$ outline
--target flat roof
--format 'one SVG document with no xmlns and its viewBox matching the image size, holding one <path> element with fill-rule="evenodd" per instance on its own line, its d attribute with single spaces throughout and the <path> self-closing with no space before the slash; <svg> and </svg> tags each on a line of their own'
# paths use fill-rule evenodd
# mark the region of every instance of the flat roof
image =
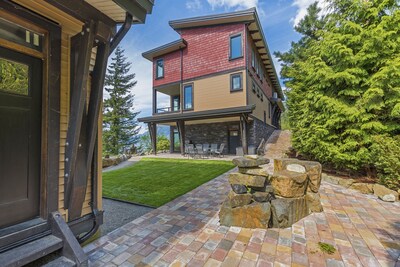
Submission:
<svg viewBox="0 0 400 267">
<path fill-rule="evenodd" d="M 150 61 L 153 61 L 154 58 L 159 56 L 173 52 L 186 47 L 187 45 L 185 40 L 181 38 L 177 40 L 161 46 L 155 48 L 146 52 L 142 53 L 142 56 Z"/>
<path fill-rule="evenodd" d="M 255 105 L 246 105 L 248 106 L 243 106 L 230 108 L 218 109 L 202 111 L 193 112 L 173 113 L 155 115 L 147 117 L 139 118 L 138 121 L 140 122 L 147 123 L 151 122 L 158 123 L 172 122 L 180 120 L 199 120 L 211 118 L 216 118 L 236 116 L 243 114 L 247 114 L 251 113 L 255 109 Z"/>
</svg>

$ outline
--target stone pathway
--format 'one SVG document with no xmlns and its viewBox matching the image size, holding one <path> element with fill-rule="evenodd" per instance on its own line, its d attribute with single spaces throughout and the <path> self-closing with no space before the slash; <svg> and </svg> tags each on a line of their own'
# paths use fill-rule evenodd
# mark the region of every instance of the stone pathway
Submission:
<svg viewBox="0 0 400 267">
<path fill-rule="evenodd" d="M 399 257 L 400 253 L 400 203 L 384 203 L 371 195 L 364 195 L 356 191 L 323 182 L 320 191 L 324 212 L 312 214 L 296 223 L 290 228 L 282 229 L 250 229 L 220 226 L 218 218 L 218 211 L 229 190 L 226 173 L 165 205 L 131 222 L 90 244 L 84 248 L 89 255 L 92 266 L 246 266 L 326 266 L 330 267 L 343 266 L 393 266 L 400 267 Z M 270 143 L 268 157 L 278 157 L 287 145 L 279 142 L 290 137 L 290 132 L 276 132 L 278 142 Z M 330 255 L 319 251 L 318 242 L 328 243 L 336 247 L 336 252 Z"/>
<path fill-rule="evenodd" d="M 107 172 L 124 168 L 132 165 L 140 161 L 141 157 L 131 157 L 131 158 L 125 161 L 120 163 L 120 164 L 114 166 L 110 166 L 106 168 L 103 168 L 102 172 Z"/>
</svg>

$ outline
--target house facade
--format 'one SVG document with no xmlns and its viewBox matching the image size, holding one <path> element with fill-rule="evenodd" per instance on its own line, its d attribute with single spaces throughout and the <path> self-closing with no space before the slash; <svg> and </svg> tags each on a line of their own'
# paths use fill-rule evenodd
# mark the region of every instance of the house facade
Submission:
<svg viewBox="0 0 400 267">
<path fill-rule="evenodd" d="M 181 36 L 178 40 L 143 53 L 144 57 L 153 63 L 153 115 L 138 120 L 148 124 L 150 134 L 155 145 L 156 124 L 171 126 L 171 152 L 183 152 L 185 143 L 208 143 L 225 144 L 225 153 L 236 154 L 236 147 L 242 147 L 245 153 L 252 147 L 257 147 L 262 139 L 266 140 L 275 129 L 279 129 L 280 115 L 284 108 L 282 102 L 284 98 L 259 19 L 255 8 L 243 11 L 171 21 L 170 26 Z M 160 94 L 167 95 L 170 100 L 168 106 L 162 106 L 158 101 Z"/>
<path fill-rule="evenodd" d="M 94 234 L 103 220 L 101 174 L 101 111 L 103 86 L 108 57 L 134 23 L 143 23 L 154 4 L 152 0 L 73 0 L 69 1 L 55 0 L 1 0 L 0 5 L 0 230 L 0 266 L 22 266 L 56 251 L 60 252 L 51 266 L 87 266 L 88 260 L 77 240 L 83 242 Z"/>
</svg>

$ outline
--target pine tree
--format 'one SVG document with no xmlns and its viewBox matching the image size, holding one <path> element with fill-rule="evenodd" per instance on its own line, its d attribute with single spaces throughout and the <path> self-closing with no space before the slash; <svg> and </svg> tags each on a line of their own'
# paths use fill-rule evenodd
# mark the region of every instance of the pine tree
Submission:
<svg viewBox="0 0 400 267">
<path fill-rule="evenodd" d="M 400 132 L 400 17 L 399 0 L 328 0 L 330 11 L 325 17 L 319 19 L 316 5 L 310 7 L 308 14 L 296 29 L 302 36 L 301 40 L 292 44 L 291 50 L 286 53 L 275 53 L 283 63 L 282 75 L 286 80 L 290 126 L 293 132 L 293 145 L 300 152 L 322 162 L 331 164 L 338 168 L 358 171 L 363 170 L 370 174 L 374 168 L 379 166 L 377 160 L 385 157 L 374 152 L 375 140 L 386 140 L 390 143 L 396 143 Z M 391 174 L 394 179 L 400 179 L 400 170 L 395 174 Z"/>
<path fill-rule="evenodd" d="M 133 107 L 134 95 L 130 90 L 136 85 L 137 81 L 134 82 L 135 74 L 130 73 L 130 68 L 131 64 L 124 55 L 124 50 L 117 46 L 116 52 L 108 69 L 105 80 L 105 89 L 109 94 L 109 98 L 104 100 L 103 121 L 103 149 L 105 153 L 115 155 L 121 153 L 126 149 L 130 148 L 138 139 L 138 133 L 140 128 L 136 119 L 137 115 L 141 112 L 135 112 Z"/>
</svg>

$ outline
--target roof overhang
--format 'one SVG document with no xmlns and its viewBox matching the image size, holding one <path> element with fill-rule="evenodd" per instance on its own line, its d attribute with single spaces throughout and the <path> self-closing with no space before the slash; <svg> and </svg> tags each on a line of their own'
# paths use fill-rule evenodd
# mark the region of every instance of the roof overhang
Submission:
<svg viewBox="0 0 400 267">
<path fill-rule="evenodd" d="M 89 22 L 92 20 L 100 21 L 106 25 L 114 27 L 116 24 L 125 23 L 126 13 L 129 13 L 133 19 L 133 23 L 145 23 L 146 15 L 151 13 L 154 4 L 154 0 L 95 0 L 75 1 L 53 0 L 45 0 L 45 1 L 83 22 Z"/>
<path fill-rule="evenodd" d="M 180 29 L 200 27 L 236 23 L 244 23 L 248 24 L 249 33 L 253 39 L 256 47 L 262 59 L 266 72 L 268 75 L 280 98 L 284 100 L 284 95 L 279 81 L 279 77 L 276 71 L 268 45 L 264 34 L 261 25 L 257 12 L 255 8 L 251 8 L 246 10 L 222 14 L 195 17 L 191 18 L 170 21 L 169 24 L 174 30 L 179 31 Z"/>
<path fill-rule="evenodd" d="M 269 100 L 273 103 L 277 104 L 281 111 L 283 112 L 285 111 L 285 107 L 283 103 L 281 98 L 272 98 Z"/>
<path fill-rule="evenodd" d="M 184 19 L 170 21 L 169 24 L 174 30 L 177 30 L 187 28 L 200 27 L 216 25 L 231 23 L 236 23 L 251 22 L 255 20 L 254 16 L 255 8 L 246 10 L 228 13 L 222 14 L 195 17 Z"/>
<path fill-rule="evenodd" d="M 248 114 L 252 113 L 255 108 L 255 105 L 248 105 L 246 106 L 236 107 L 230 108 L 209 110 L 203 111 L 191 112 L 177 113 L 163 114 L 140 118 L 138 120 L 139 122 L 148 123 L 160 123 L 175 122 L 181 120 L 188 121 L 209 119 L 226 117 L 230 117 L 239 116 L 243 114 Z"/>
<path fill-rule="evenodd" d="M 181 49 L 186 47 L 187 45 L 186 41 L 184 39 L 180 39 L 178 40 L 177 40 L 159 47 L 153 49 L 143 53 L 142 54 L 143 57 L 151 61 L 153 61 L 153 59 L 159 56 L 173 52 Z"/>
</svg>

